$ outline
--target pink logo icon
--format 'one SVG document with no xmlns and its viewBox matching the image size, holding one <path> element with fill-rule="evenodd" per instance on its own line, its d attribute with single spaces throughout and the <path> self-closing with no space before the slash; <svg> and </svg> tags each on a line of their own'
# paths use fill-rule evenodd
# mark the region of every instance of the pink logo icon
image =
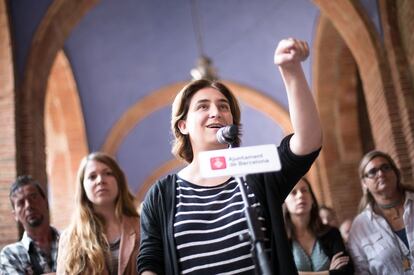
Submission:
<svg viewBox="0 0 414 275">
<path fill-rule="evenodd" d="M 219 157 L 212 157 L 210 160 L 211 168 L 212 170 L 216 170 L 225 169 L 226 167 L 226 162 L 225 157 L 221 157 L 223 156 Z"/>
</svg>

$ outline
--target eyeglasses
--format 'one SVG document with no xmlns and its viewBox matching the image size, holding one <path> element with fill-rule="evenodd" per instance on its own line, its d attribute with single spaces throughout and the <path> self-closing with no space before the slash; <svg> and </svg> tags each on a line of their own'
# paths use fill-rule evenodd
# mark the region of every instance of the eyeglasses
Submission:
<svg viewBox="0 0 414 275">
<path fill-rule="evenodd" d="M 378 167 L 374 167 L 372 168 L 364 174 L 364 178 L 365 177 L 372 179 L 375 178 L 378 172 L 381 171 L 384 173 L 388 172 L 388 171 L 392 170 L 391 164 L 385 163 Z"/>
</svg>

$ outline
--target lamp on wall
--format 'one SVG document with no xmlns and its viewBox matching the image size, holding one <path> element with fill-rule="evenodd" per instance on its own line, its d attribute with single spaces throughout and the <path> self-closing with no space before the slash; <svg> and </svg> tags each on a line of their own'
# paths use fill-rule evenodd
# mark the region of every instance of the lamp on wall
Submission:
<svg viewBox="0 0 414 275">
<path fill-rule="evenodd" d="M 191 69 L 190 73 L 193 80 L 203 79 L 214 80 L 218 80 L 217 70 L 213 67 L 211 59 L 204 54 L 203 45 L 202 34 L 200 26 L 200 18 L 198 13 L 198 9 L 197 0 L 191 0 L 191 10 L 193 30 L 195 35 L 199 53 L 199 58 L 197 59 L 196 68 Z"/>
</svg>

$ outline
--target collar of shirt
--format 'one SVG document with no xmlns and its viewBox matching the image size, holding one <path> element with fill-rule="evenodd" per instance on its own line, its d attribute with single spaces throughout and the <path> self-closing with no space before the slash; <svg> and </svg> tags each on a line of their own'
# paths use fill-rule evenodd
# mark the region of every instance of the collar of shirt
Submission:
<svg viewBox="0 0 414 275">
<path fill-rule="evenodd" d="M 21 241 L 22 244 L 26 250 L 27 251 L 29 251 L 31 243 L 33 242 L 33 239 L 30 237 L 28 235 L 26 231 L 24 231 Z M 59 233 L 55 228 L 51 226 L 50 228 L 52 229 L 52 241 L 54 244 L 54 242 L 59 240 Z"/>
</svg>

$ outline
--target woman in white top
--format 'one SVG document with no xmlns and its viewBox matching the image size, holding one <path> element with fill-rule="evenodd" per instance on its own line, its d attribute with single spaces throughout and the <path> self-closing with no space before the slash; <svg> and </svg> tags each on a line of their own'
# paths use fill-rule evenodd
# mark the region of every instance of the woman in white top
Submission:
<svg viewBox="0 0 414 275">
<path fill-rule="evenodd" d="M 359 168 L 359 173 L 364 193 L 360 203 L 360 213 L 353 222 L 348 241 L 348 246 L 356 268 L 356 274 L 413 274 L 414 262 L 413 254 L 414 244 L 414 214 L 413 204 L 414 194 L 401 184 L 400 172 L 392 158 L 386 153 L 379 151 L 371 151 L 362 158 Z"/>
</svg>

